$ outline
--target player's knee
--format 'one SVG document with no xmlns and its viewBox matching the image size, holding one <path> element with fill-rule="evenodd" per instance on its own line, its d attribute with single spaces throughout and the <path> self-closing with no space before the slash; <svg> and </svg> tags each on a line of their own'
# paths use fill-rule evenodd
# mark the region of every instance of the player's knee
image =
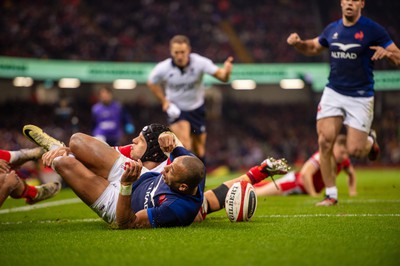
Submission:
<svg viewBox="0 0 400 266">
<path fill-rule="evenodd" d="M 358 158 L 362 158 L 364 154 L 364 150 L 362 148 L 354 146 L 349 146 L 348 149 L 349 154 L 354 157 Z"/>
<path fill-rule="evenodd" d="M 55 158 L 52 163 L 53 168 L 61 175 L 66 171 L 69 169 L 74 169 L 76 166 L 77 161 L 75 158 L 67 156 L 61 156 Z"/>
<path fill-rule="evenodd" d="M 8 191 L 8 193 L 11 193 L 13 189 L 17 186 L 18 182 L 20 181 L 19 178 L 15 173 L 11 172 L 12 173 L 1 174 L 0 179 L 0 185 L 3 191 Z"/>
<path fill-rule="evenodd" d="M 334 142 L 335 141 L 331 139 L 326 137 L 326 136 L 322 134 L 318 136 L 318 144 L 321 151 L 328 151 L 332 149 Z"/>
<path fill-rule="evenodd" d="M 74 133 L 70 138 L 69 147 L 72 153 L 81 147 L 85 143 L 84 138 L 85 134 L 81 133 Z"/>
</svg>

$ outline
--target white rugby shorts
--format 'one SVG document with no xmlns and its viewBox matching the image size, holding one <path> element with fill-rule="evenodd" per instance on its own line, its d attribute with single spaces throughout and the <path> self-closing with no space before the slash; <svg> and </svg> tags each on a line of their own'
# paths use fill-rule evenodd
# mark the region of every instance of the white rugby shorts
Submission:
<svg viewBox="0 0 400 266">
<path fill-rule="evenodd" d="M 125 163 L 132 160 L 121 154 L 114 164 L 109 174 L 108 179 L 110 183 L 102 194 L 96 201 L 93 205 L 90 206 L 92 210 L 98 214 L 102 219 L 108 223 L 114 222 L 116 218 L 116 209 L 120 188 L 120 179 L 124 171 L 124 167 Z M 142 169 L 141 175 L 150 170 L 144 167 Z"/>
<path fill-rule="evenodd" d="M 369 133 L 372 124 L 374 113 L 374 97 L 355 97 L 343 95 L 338 93 L 329 87 L 325 87 L 318 108 L 316 120 L 323 118 L 341 116 L 343 117 L 344 124 L 352 128 L 358 129 L 358 130 Z"/>
</svg>

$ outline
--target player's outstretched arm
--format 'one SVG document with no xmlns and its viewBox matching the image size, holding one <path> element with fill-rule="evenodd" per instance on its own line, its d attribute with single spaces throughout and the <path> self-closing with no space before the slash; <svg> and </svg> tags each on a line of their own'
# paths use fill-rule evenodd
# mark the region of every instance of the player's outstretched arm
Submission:
<svg viewBox="0 0 400 266">
<path fill-rule="evenodd" d="M 153 83 L 150 80 L 149 82 L 148 80 L 147 85 L 152 92 L 156 97 L 162 105 L 162 108 L 164 112 L 166 112 L 169 106 L 169 102 L 166 98 L 162 87 L 161 86 L 161 85 Z"/>
<path fill-rule="evenodd" d="M 319 55 L 324 49 L 324 48 L 319 42 L 317 37 L 313 39 L 303 40 L 300 37 L 297 33 L 291 33 L 287 39 L 287 43 L 292 46 L 298 51 L 303 54 L 307 56 L 312 56 Z"/>
<path fill-rule="evenodd" d="M 315 189 L 313 182 L 313 176 L 317 171 L 318 170 L 310 160 L 308 160 L 303 166 L 300 171 L 300 174 L 303 181 L 303 185 L 305 190 L 306 190 L 307 194 L 313 197 L 315 197 L 319 196 Z"/>
<path fill-rule="evenodd" d="M 357 195 L 356 182 L 356 172 L 354 167 L 351 163 L 347 168 L 344 168 L 344 171 L 347 173 L 348 177 L 348 184 L 349 196 L 355 196 Z"/>
<path fill-rule="evenodd" d="M 217 70 L 213 76 L 219 80 L 223 82 L 227 82 L 230 78 L 231 72 L 232 72 L 233 62 L 234 58 L 230 56 L 230 57 L 227 58 L 224 63 L 224 67 Z"/>
<path fill-rule="evenodd" d="M 400 65 L 400 49 L 393 43 L 386 48 L 386 49 L 382 47 L 378 46 L 372 46 L 369 48 L 375 51 L 371 59 L 372 60 L 374 61 L 379 60 L 386 58 L 389 62 L 395 66 L 399 67 Z"/>
</svg>

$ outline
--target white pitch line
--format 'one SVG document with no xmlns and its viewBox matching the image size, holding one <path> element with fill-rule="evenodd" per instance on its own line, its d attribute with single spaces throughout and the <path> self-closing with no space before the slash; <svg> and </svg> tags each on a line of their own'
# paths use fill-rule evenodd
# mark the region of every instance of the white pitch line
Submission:
<svg viewBox="0 0 400 266">
<path fill-rule="evenodd" d="M 0 214 L 12 213 L 17 212 L 31 211 L 31 210 L 44 208 L 56 206 L 71 204 L 73 204 L 83 202 L 78 198 L 74 198 L 72 199 L 68 199 L 50 202 L 32 205 L 25 206 L 0 210 Z"/>
<path fill-rule="evenodd" d="M 327 217 L 400 217 L 400 213 L 396 214 L 305 214 L 283 215 L 261 215 L 255 217 L 257 218 L 304 218 Z M 70 219 L 52 220 L 26 221 L 4 222 L 0 222 L 0 225 L 10 225 L 27 224 L 27 223 L 31 224 L 38 223 L 36 224 L 55 223 L 72 223 L 91 222 L 95 222 L 104 221 L 100 218 L 86 218 L 84 219 Z"/>
<path fill-rule="evenodd" d="M 305 218 L 326 217 L 400 217 L 400 213 L 390 214 L 364 214 L 360 213 L 362 214 L 306 214 L 282 215 L 276 214 L 278 215 L 257 215 L 254 217 L 267 218 Z"/>
<path fill-rule="evenodd" d="M 86 218 L 84 219 L 75 219 L 71 220 L 69 219 L 51 220 L 44 220 L 32 221 L 34 220 L 28 221 L 24 221 L 6 222 L 0 222 L 0 225 L 10 225 L 25 224 L 29 223 L 30 224 L 36 223 L 41 224 L 50 223 L 76 223 L 87 222 L 91 222 L 104 221 L 100 218 Z"/>
</svg>

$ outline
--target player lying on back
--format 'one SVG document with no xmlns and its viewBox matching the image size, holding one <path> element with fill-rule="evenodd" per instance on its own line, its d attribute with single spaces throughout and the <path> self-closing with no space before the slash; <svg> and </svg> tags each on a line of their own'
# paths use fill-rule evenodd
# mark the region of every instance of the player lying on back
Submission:
<svg viewBox="0 0 400 266">
<path fill-rule="evenodd" d="M 24 134 L 35 143 L 50 151 L 43 156 L 43 160 L 46 165 L 51 166 L 57 171 L 80 198 L 108 223 L 115 224 L 117 228 L 155 228 L 160 227 L 183 226 L 191 224 L 196 216 L 203 202 L 203 196 L 205 177 L 205 171 L 203 163 L 183 148 L 180 142 L 172 132 L 157 132 L 158 140 L 153 136 L 149 142 L 149 134 L 155 130 L 150 130 L 146 127 L 137 138 L 133 139 L 130 158 L 125 157 L 108 145 L 90 136 L 80 133 L 74 134 L 71 138 L 69 147 L 63 147 L 62 143 L 49 136 L 37 127 L 31 125 L 24 127 Z M 279 172 L 286 173 L 287 166 L 284 161 L 269 159 L 260 166 L 253 167 L 245 177 L 253 184 L 271 175 Z M 159 150 L 170 154 L 168 164 L 164 166 L 161 173 L 145 170 L 141 159 L 146 160 L 143 154 L 159 154 Z M 225 198 L 227 191 L 234 181 L 224 183 L 217 193 L 219 198 Z M 217 199 L 218 206 L 210 205 L 211 211 L 223 208 Z M 210 191 L 206 194 L 211 196 L 210 202 L 214 203 L 212 196 L 216 194 Z"/>
</svg>

